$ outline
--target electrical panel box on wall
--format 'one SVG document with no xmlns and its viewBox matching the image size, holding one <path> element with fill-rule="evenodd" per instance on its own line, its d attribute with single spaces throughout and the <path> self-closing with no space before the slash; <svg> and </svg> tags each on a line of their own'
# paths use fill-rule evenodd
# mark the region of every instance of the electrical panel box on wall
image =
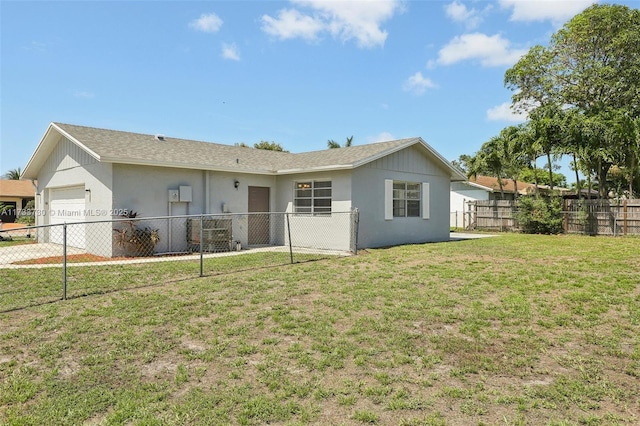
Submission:
<svg viewBox="0 0 640 426">
<path fill-rule="evenodd" d="M 170 189 L 168 192 L 169 203 L 170 202 L 178 202 L 179 200 L 179 191 L 176 189 Z"/>
<path fill-rule="evenodd" d="M 190 186 L 179 186 L 179 201 L 182 202 L 192 202 L 192 187 Z"/>
</svg>

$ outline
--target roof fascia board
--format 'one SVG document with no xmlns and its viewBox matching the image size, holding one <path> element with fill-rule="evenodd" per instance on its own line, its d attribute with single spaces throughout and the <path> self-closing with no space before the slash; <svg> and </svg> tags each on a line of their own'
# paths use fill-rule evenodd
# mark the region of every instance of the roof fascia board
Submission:
<svg viewBox="0 0 640 426">
<path fill-rule="evenodd" d="M 306 173 L 328 171 L 347 170 L 351 170 L 355 168 L 355 165 L 336 165 L 324 166 L 308 168 L 284 169 L 276 171 L 276 175 L 285 175 Z"/>
<path fill-rule="evenodd" d="M 40 141 L 34 152 L 28 161 L 24 168 L 23 175 L 27 177 L 31 174 L 31 168 L 36 166 L 34 165 L 36 158 L 40 157 L 40 153 L 44 150 L 45 141 L 48 137 L 51 131 L 53 123 L 50 123 L 40 140 Z M 32 175 L 36 177 L 36 174 Z"/>
<path fill-rule="evenodd" d="M 479 189 L 485 190 L 493 192 L 493 190 L 492 188 L 481 185 L 474 182 L 468 181 L 469 182 L 465 182 L 470 186 L 475 187 Z"/>
</svg>

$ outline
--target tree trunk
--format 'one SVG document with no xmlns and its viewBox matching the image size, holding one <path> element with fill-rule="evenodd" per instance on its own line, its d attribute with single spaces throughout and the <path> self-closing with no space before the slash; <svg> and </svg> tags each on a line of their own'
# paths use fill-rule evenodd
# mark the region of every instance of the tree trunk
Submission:
<svg viewBox="0 0 640 426">
<path fill-rule="evenodd" d="M 553 167 L 551 159 L 551 154 L 549 150 L 547 153 L 547 157 L 549 172 L 549 177 L 550 189 L 552 192 L 554 188 L 553 179 Z"/>
<path fill-rule="evenodd" d="M 571 154 L 573 155 L 574 168 L 576 177 L 576 181 L 577 193 L 578 199 L 582 198 L 581 189 L 581 185 L 579 177 L 578 168 L 578 166 L 575 152 Z"/>
<path fill-rule="evenodd" d="M 539 196 L 539 191 L 538 184 L 539 186 L 537 175 L 537 161 L 535 160 L 533 161 L 534 179 L 534 185 L 535 195 L 537 199 Z"/>
<path fill-rule="evenodd" d="M 607 163 L 603 163 L 600 159 L 598 170 L 598 178 L 599 188 L 598 190 L 599 194 L 599 198 L 604 199 L 608 198 L 608 195 L 606 178 L 611 165 Z"/>
</svg>

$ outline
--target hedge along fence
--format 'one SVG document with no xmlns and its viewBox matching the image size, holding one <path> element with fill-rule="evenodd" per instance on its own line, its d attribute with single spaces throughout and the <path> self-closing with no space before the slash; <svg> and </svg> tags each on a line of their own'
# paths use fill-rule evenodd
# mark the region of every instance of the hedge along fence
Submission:
<svg viewBox="0 0 640 426">
<path fill-rule="evenodd" d="M 563 209 L 563 229 L 565 233 L 592 235 L 640 235 L 640 199 L 624 200 L 564 200 Z M 516 214 L 518 210 L 518 202 L 510 200 L 482 200 L 469 203 L 469 229 L 476 229 L 498 231 L 520 231 L 516 218 Z"/>
</svg>

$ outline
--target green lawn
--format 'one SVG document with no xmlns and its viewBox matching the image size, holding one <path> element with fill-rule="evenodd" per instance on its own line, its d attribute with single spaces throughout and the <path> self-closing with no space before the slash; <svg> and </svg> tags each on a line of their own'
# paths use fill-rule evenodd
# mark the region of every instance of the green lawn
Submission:
<svg viewBox="0 0 640 426">
<path fill-rule="evenodd" d="M 260 259 L 245 256 L 208 261 L 207 268 L 219 274 L 197 279 L 197 264 L 172 263 L 121 267 L 70 268 L 70 288 L 84 288 L 65 301 L 50 298 L 39 304 L 33 303 L 59 288 L 60 269 L 0 270 L 0 358 L 0 425 L 84 424 L 179 425 L 241 424 L 530 425 L 599 425 L 640 424 L 640 239 L 572 236 L 534 236 L 507 234 L 495 238 L 364 251 L 358 256 L 287 265 L 246 270 L 252 261 L 261 266 Z"/>
</svg>

